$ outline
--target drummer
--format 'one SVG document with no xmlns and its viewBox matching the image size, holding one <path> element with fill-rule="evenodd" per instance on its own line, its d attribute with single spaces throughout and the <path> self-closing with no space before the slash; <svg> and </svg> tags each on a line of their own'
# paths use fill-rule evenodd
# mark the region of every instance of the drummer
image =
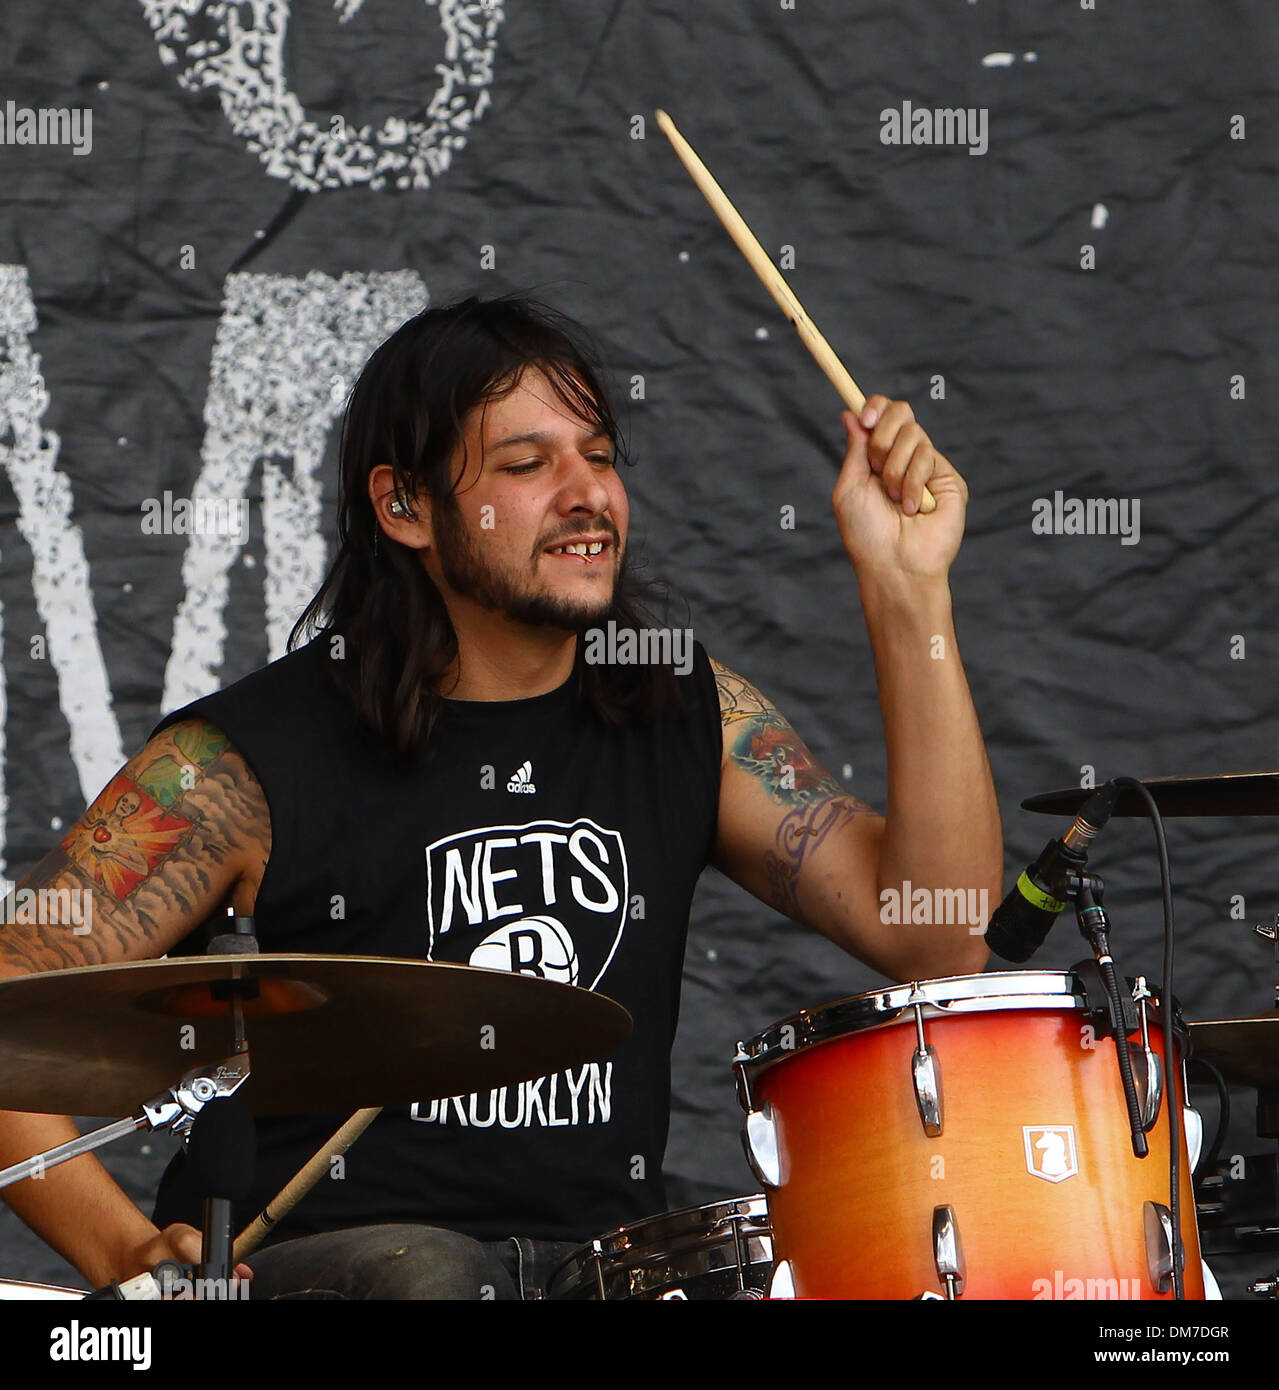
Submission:
<svg viewBox="0 0 1279 1390">
<path fill-rule="evenodd" d="M 281 660 L 169 717 L 19 887 L 90 889 L 93 929 L 6 919 L 0 930 L 0 976 L 202 951 L 205 925 L 229 908 L 254 917 L 261 950 L 383 955 L 501 967 L 602 991 L 631 1010 L 636 1029 L 614 1056 L 521 1086 L 387 1110 L 253 1258 L 254 1297 L 539 1297 L 554 1266 L 581 1240 L 665 1208 L 661 1165 L 669 1118 L 669 1067 L 690 901 L 700 871 L 711 863 L 767 904 L 895 980 L 979 972 L 987 959 L 981 920 L 931 921 L 891 909 L 907 884 L 951 901 L 998 898 L 1003 859 L 995 792 L 953 629 L 948 573 L 962 537 L 968 488 L 902 402 L 877 396 L 843 419 L 847 451 L 831 498 L 874 653 L 888 767 L 887 813 L 880 817 L 819 765 L 784 715 L 750 680 L 710 657 L 688 629 L 664 627 L 634 568 L 622 440 L 589 338 L 573 321 L 520 295 L 430 309 L 405 323 L 372 355 L 353 391 L 343 423 L 337 557 Z M 84 1156 L 4 1191 L 10 1205 L 95 1285 L 143 1272 L 165 1257 L 198 1262 L 200 1207 L 179 1156 L 165 1175 L 153 1221 L 136 1208 L 93 1156 Z M 341 1117 L 260 1120 L 255 1194 L 236 1214 L 246 1223 L 325 1140 Z M 48 1149 L 77 1133 L 69 1118 L 0 1115 L 0 1167 Z M 920 515 L 926 485 L 937 510 Z"/>
</svg>

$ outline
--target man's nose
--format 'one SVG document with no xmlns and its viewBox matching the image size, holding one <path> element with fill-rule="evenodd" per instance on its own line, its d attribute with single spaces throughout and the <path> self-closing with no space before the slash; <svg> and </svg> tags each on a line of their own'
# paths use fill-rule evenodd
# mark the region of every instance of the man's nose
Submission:
<svg viewBox="0 0 1279 1390">
<path fill-rule="evenodd" d="M 570 457 L 564 467 L 563 479 L 559 495 L 559 502 L 561 511 L 572 511 L 585 508 L 595 515 L 603 513 L 612 499 L 601 474 L 599 466 L 579 453 Z"/>
</svg>

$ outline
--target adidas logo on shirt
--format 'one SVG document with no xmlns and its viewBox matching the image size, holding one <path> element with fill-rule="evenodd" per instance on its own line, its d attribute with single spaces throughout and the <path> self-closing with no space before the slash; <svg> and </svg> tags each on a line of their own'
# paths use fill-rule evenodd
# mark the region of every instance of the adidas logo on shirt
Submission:
<svg viewBox="0 0 1279 1390">
<path fill-rule="evenodd" d="M 532 771 L 531 762 L 526 760 L 515 772 L 507 784 L 508 793 L 525 794 L 532 794 L 536 792 L 536 787 L 532 779 Z"/>
</svg>

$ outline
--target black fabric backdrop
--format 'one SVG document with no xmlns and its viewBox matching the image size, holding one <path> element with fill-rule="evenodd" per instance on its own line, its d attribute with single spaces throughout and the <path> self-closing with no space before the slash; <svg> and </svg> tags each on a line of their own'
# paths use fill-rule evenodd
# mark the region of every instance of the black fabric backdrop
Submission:
<svg viewBox="0 0 1279 1390">
<path fill-rule="evenodd" d="M 794 289 L 865 389 L 905 397 L 972 486 L 967 539 L 953 573 L 961 644 L 1000 790 L 1011 871 L 1035 853 L 1055 824 L 1017 809 L 1023 795 L 1081 779 L 1276 767 L 1274 518 L 1276 170 L 1273 87 L 1279 28 L 1265 0 L 1080 5 L 1042 0 L 843 0 L 461 4 L 384 0 L 258 0 L 253 6 L 110 0 L 90 6 L 7 0 L 0 102 L 92 110 L 92 149 L 1 144 L 0 580 L 4 649 L 4 865 L 15 880 L 49 848 L 166 708 L 266 662 L 322 570 L 334 495 L 334 427 L 343 392 L 371 347 L 422 302 L 529 287 L 594 328 L 604 345 L 639 465 L 627 476 L 638 543 L 690 601 L 697 638 L 768 692 L 831 769 L 880 805 L 884 786 L 879 709 L 857 593 L 828 505 L 842 443 L 838 401 L 706 207 L 651 118 L 667 107 L 773 255 L 793 257 Z M 708 872 L 694 907 L 668 1164 L 673 1205 L 755 1190 L 740 1153 L 729 1065 L 734 1043 L 798 1008 L 873 986 L 876 976 Z M 1268 821 L 1180 821 L 1169 832 L 1180 916 L 1178 990 L 1192 1018 L 1262 1011 L 1272 998 L 1273 955 L 1248 929 L 1279 908 Z M 1160 916 L 1150 827 L 1115 823 L 1095 861 L 1107 878 L 1122 968 L 1158 974 Z M 140 529 L 140 507 L 165 492 L 251 498 L 248 543 L 226 550 Z M 881 143 L 881 110 L 903 105 L 988 110 L 989 150 Z M 1033 505 L 1054 495 L 1140 499 L 1140 540 L 1032 532 Z M 70 1278 L 70 1274 L 4 1212 L 0 1276 Z M 146 1200 L 167 1140 L 117 1145 L 106 1161 Z M 1059 969 L 1083 953 L 1065 920 L 1036 963 Z M 238 27 L 278 25 L 282 42 L 228 46 Z"/>
</svg>

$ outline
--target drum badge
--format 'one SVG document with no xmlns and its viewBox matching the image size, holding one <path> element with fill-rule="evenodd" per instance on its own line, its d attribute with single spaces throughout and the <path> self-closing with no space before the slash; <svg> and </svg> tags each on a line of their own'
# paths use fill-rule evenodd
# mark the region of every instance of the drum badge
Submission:
<svg viewBox="0 0 1279 1390">
<path fill-rule="evenodd" d="M 1023 1126 L 1024 1144 L 1028 1173 L 1056 1184 L 1079 1173 L 1073 1126 L 1042 1126 Z"/>
</svg>

